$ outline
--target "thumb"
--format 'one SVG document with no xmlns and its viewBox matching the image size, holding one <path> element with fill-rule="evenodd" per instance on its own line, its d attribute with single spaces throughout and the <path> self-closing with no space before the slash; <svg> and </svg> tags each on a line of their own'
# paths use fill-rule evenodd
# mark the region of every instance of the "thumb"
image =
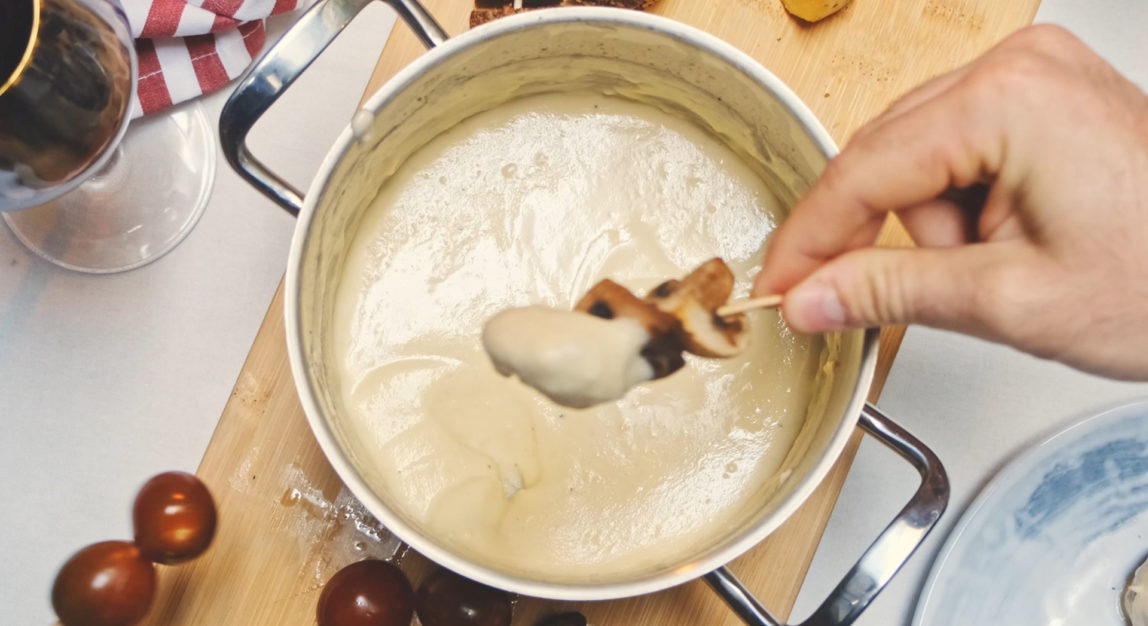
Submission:
<svg viewBox="0 0 1148 626">
<path fill-rule="evenodd" d="M 978 278 L 992 261 L 993 256 L 987 246 L 978 244 L 951 248 L 929 249 L 898 249 L 866 248 L 847 253 L 826 264 L 785 294 L 782 312 L 788 324 L 797 332 L 814 333 L 842 329 L 916 323 L 957 330 L 969 330 L 981 316 L 977 309 Z"/>
</svg>

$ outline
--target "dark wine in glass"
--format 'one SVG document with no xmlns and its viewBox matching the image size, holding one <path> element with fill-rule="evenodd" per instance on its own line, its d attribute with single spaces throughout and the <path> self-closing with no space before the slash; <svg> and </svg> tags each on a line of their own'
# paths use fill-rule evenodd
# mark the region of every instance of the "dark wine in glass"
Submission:
<svg viewBox="0 0 1148 626">
<path fill-rule="evenodd" d="M 84 272 L 110 273 L 142 266 L 174 248 L 191 231 L 206 205 L 215 172 L 215 150 L 212 129 L 200 105 L 194 104 L 170 113 L 131 122 L 137 75 L 137 61 L 127 19 L 117 0 L 0 0 L 0 215 L 18 239 L 34 253 L 62 267 Z"/>
</svg>

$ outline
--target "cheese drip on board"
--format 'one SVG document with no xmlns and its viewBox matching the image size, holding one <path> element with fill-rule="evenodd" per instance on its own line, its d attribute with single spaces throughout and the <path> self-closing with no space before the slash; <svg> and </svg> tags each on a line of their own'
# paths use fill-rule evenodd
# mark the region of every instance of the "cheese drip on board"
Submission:
<svg viewBox="0 0 1148 626">
<path fill-rule="evenodd" d="M 605 95 L 566 93 L 525 98 L 467 119 L 417 151 L 381 189 L 353 239 L 336 295 L 329 353 L 339 392 L 344 430 L 372 452 L 364 475 L 390 504 L 424 532 L 460 552 L 504 571 L 556 581 L 600 580 L 675 562 L 718 540 L 756 507 L 802 427 L 824 351 L 820 339 L 791 335 L 775 312 L 760 313 L 750 326 L 749 348 L 726 360 L 686 357 L 686 365 L 670 377 L 636 385 L 623 399 L 582 410 L 567 408 L 495 370 L 481 343 L 483 325 L 499 311 L 536 304 L 569 311 L 580 296 L 605 276 L 646 292 L 670 276 L 682 276 L 710 257 L 723 257 L 737 278 L 735 296 L 745 296 L 781 210 L 763 183 L 726 147 L 696 127 L 651 107 Z"/>
</svg>

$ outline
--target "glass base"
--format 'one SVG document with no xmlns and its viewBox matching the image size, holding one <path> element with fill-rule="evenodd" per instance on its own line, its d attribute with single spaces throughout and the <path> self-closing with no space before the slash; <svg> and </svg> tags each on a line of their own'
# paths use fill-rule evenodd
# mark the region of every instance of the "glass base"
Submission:
<svg viewBox="0 0 1148 626">
<path fill-rule="evenodd" d="M 42 206 L 0 214 L 17 239 L 38 256 L 61 267 L 78 272 L 100 274 L 122 272 L 146 265 L 175 248 L 190 233 L 204 212 L 212 189 L 217 162 L 214 134 L 202 104 L 194 102 L 165 113 L 132 121 L 117 151 L 106 166 L 74 190 Z"/>
</svg>

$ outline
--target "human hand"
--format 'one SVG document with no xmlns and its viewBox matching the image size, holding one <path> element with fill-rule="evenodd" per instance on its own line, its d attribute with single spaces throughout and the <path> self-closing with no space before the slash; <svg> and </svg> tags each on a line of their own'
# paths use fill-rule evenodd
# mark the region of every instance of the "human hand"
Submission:
<svg viewBox="0 0 1148 626">
<path fill-rule="evenodd" d="M 772 237 L 754 294 L 785 293 L 784 317 L 795 330 L 807 332 L 915 322 L 978 336 L 1099 374 L 1125 379 L 1148 379 L 1148 98 L 1072 35 L 1054 26 L 1036 26 L 1017 32 L 976 61 L 916 88 L 857 133 Z M 888 212 L 895 212 L 920 247 L 915 249 L 881 249 L 872 247 Z"/>
</svg>

